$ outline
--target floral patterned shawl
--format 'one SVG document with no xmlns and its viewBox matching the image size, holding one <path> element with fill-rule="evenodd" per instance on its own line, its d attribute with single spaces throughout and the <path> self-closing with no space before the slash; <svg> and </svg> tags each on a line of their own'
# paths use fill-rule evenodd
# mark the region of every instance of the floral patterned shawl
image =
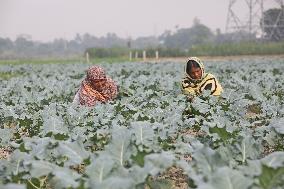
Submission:
<svg viewBox="0 0 284 189">
<path fill-rule="evenodd" d="M 117 96 L 118 91 L 117 86 L 114 81 L 110 78 L 106 76 L 105 72 L 102 67 L 97 66 L 93 66 L 88 69 L 87 73 L 87 77 L 82 81 L 80 88 L 78 92 L 79 102 L 82 105 L 90 106 L 94 106 L 97 102 L 102 102 L 104 103 L 109 101 L 113 99 Z"/>
</svg>

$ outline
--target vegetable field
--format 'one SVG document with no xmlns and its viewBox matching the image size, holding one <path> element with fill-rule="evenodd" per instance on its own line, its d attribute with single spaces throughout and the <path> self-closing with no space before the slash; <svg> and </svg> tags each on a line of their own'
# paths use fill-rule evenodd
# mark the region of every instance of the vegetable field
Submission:
<svg viewBox="0 0 284 189">
<path fill-rule="evenodd" d="M 183 64 L 170 62 L 158 63 L 123 63 L 101 64 L 120 87 L 119 95 L 116 100 L 106 104 L 98 104 L 92 108 L 82 107 L 72 103 L 73 98 L 84 76 L 86 70 L 90 65 L 81 63 L 29 65 L 0 65 L 0 172 L 0 188 L 7 189 L 70 188 L 83 189 L 92 188 L 97 189 L 153 189 L 188 188 L 211 189 L 281 189 L 284 185 L 284 59 L 261 59 L 256 58 L 247 60 L 205 62 L 205 70 L 217 76 L 224 89 L 223 97 L 217 98 L 205 93 L 190 103 L 180 90 L 180 82 L 183 75 Z"/>
</svg>

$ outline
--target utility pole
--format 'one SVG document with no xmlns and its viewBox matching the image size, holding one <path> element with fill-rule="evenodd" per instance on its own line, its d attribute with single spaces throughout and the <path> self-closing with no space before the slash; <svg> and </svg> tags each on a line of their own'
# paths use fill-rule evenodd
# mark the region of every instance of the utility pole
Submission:
<svg viewBox="0 0 284 189">
<path fill-rule="evenodd" d="M 128 37 L 127 41 L 127 45 L 129 52 L 129 61 L 132 61 L 132 57 L 131 44 L 131 37 Z"/>
</svg>

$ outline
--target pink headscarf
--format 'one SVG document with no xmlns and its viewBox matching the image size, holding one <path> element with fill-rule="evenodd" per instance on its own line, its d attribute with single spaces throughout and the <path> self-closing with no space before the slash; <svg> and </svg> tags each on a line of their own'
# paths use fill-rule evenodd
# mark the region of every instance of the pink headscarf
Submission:
<svg viewBox="0 0 284 189">
<path fill-rule="evenodd" d="M 115 98 L 116 97 L 118 92 L 117 87 L 117 86 L 114 81 L 110 78 L 106 76 L 105 72 L 102 67 L 97 66 L 93 66 L 88 69 L 87 73 L 87 77 L 82 81 L 81 86 L 79 90 L 79 101 L 81 105 L 93 106 L 95 105 L 97 101 L 103 102 L 104 103 Z"/>
</svg>

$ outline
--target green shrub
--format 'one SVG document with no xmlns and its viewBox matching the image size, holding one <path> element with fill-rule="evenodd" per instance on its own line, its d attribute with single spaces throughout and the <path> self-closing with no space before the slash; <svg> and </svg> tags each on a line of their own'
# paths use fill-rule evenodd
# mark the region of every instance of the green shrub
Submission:
<svg viewBox="0 0 284 189">
<path fill-rule="evenodd" d="M 115 47 L 111 48 L 91 48 L 87 49 L 85 53 L 89 53 L 90 58 L 103 58 L 112 57 L 110 58 L 121 57 L 128 56 L 128 50 L 127 48 L 119 47 Z"/>
<path fill-rule="evenodd" d="M 218 56 L 239 55 L 263 55 L 284 54 L 284 42 L 241 42 L 237 43 L 233 43 L 213 44 L 200 45 L 190 48 L 189 53 L 198 56 Z"/>
</svg>

